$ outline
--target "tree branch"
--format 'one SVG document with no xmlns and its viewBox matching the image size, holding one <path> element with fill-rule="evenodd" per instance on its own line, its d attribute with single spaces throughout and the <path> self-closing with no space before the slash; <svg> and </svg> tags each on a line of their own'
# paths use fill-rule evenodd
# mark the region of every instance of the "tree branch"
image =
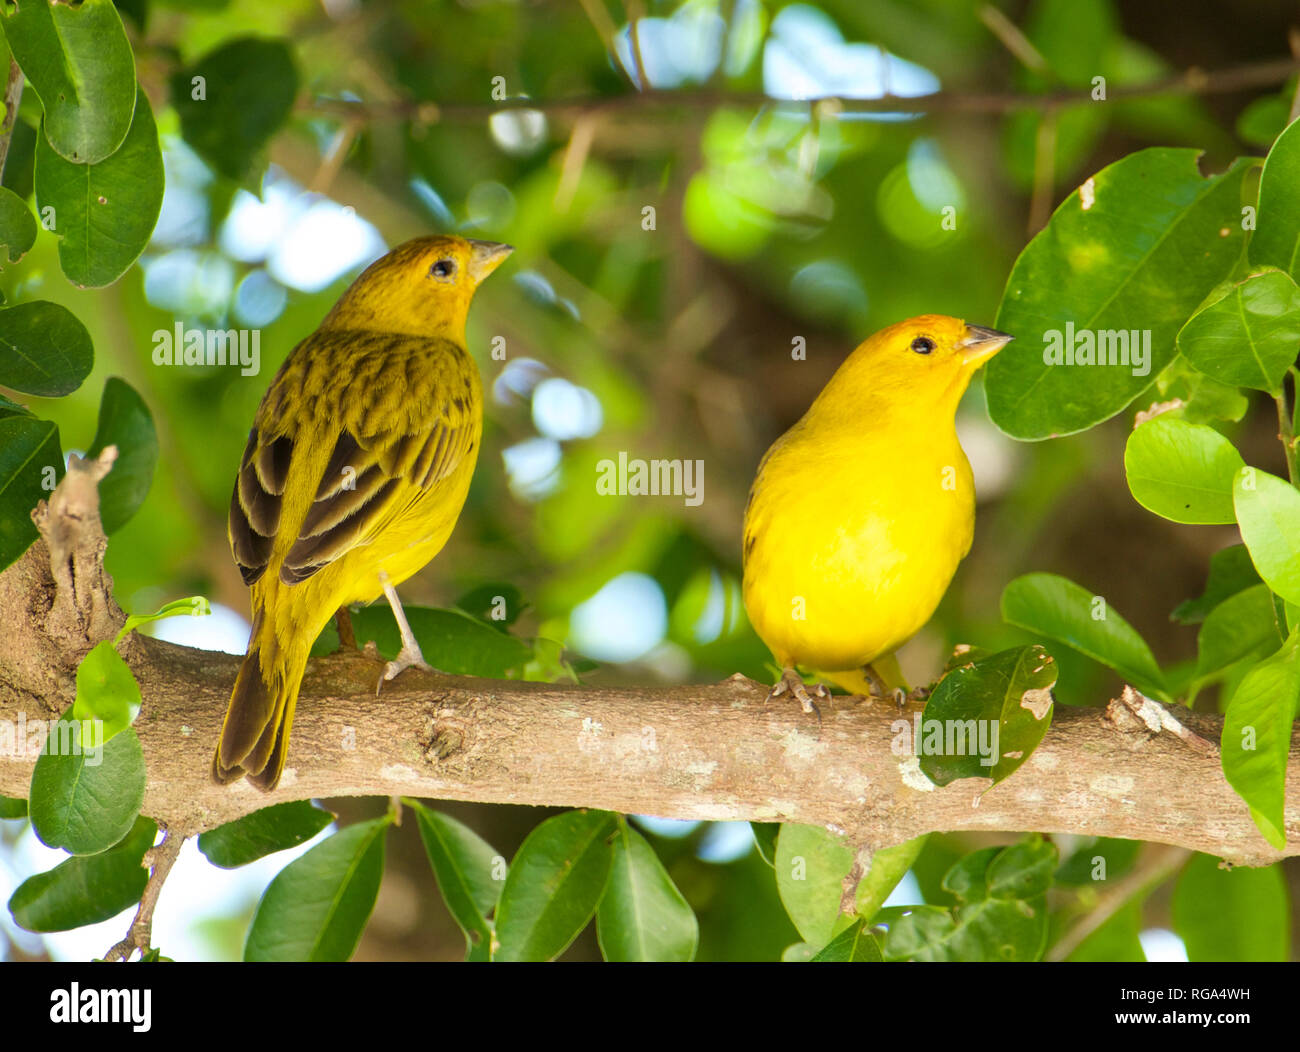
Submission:
<svg viewBox="0 0 1300 1052">
<path fill-rule="evenodd" d="M 717 684 L 646 688 L 492 681 L 408 671 L 375 696 L 381 661 L 353 650 L 310 662 L 304 679 L 285 773 L 277 791 L 264 795 L 243 782 L 221 787 L 210 780 L 210 763 L 240 658 L 138 636 L 121 647 L 141 686 L 145 704 L 135 724 L 149 772 L 143 810 L 179 840 L 281 801 L 338 796 L 407 796 L 482 802 L 596 808 L 685 819 L 813 823 L 844 832 L 858 846 L 874 851 L 935 830 L 1066 832 L 1153 841 L 1204 851 L 1237 863 L 1261 865 L 1300 851 L 1300 811 L 1287 810 L 1287 849 L 1270 848 L 1222 774 L 1216 747 L 1223 726 L 1220 716 L 1171 711 L 1130 689 L 1103 709 L 1058 706 L 1046 738 L 1021 769 L 997 787 L 975 778 L 934 787 L 898 743 L 920 709 L 839 696 L 823 706 L 821 726 L 792 703 L 766 701 L 767 687 L 738 676 Z M 100 562 L 104 550 L 96 510 L 72 500 L 94 472 L 77 465 L 35 515 L 45 537 L 0 576 L 0 604 L 8 623 L 0 638 L 0 720 L 47 718 L 72 702 L 72 670 L 90 644 L 111 634 L 121 620 Z M 82 620 L 51 618 L 68 586 L 55 588 L 46 544 L 81 558 L 74 581 L 99 593 Z M 26 797 L 35 757 L 0 755 L 0 795 Z M 1300 800 L 1300 743 L 1293 737 L 1287 799 Z"/>
<path fill-rule="evenodd" d="M 1020 109 L 1056 109 L 1071 105 L 1105 105 L 1109 102 L 1173 95 L 1214 95 L 1276 86 L 1300 69 L 1300 58 L 1288 57 L 1206 71 L 1195 67 L 1149 84 L 1108 87 L 1106 103 L 1092 100 L 1091 89 L 1054 91 L 1034 94 L 944 91 L 916 97 L 885 96 L 874 98 L 823 97 L 795 100 L 776 98 L 761 92 L 735 92 L 707 89 L 688 91 L 651 89 L 622 95 L 543 100 L 520 97 L 492 103 L 461 103 L 406 100 L 366 102 L 317 97 L 299 104 L 300 111 L 368 121 L 413 120 L 431 124 L 451 120 L 477 120 L 510 109 L 538 110 L 553 116 L 575 118 L 596 112 L 659 111 L 670 113 L 686 109 L 711 109 L 724 106 L 820 106 L 827 114 L 932 113 L 1001 114 Z"/>
</svg>

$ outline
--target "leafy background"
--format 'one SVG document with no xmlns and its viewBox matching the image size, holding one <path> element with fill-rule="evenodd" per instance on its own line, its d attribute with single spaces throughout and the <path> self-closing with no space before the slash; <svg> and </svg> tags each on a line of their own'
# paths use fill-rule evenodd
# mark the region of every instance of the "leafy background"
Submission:
<svg viewBox="0 0 1300 1052">
<path fill-rule="evenodd" d="M 56 334 L 57 307 L 23 318 L 37 299 L 66 308 L 86 327 L 57 345 L 81 382 L 15 398 L 59 431 L 24 431 L 33 449 L 96 450 L 105 433 L 138 437 L 135 469 L 110 476 L 123 489 L 106 559 L 124 609 L 143 614 L 181 596 L 209 596 L 212 617 L 159 621 L 152 630 L 187 643 L 242 651 L 247 598 L 225 544 L 225 509 L 247 426 L 271 373 L 365 263 L 415 231 L 450 230 L 512 242 L 518 251 L 477 297 L 468 334 L 490 392 L 483 452 L 465 512 L 446 552 L 403 589 L 451 643 L 442 666 L 463 649 L 447 607 L 481 618 L 485 595 L 507 595 L 512 639 L 480 636 L 479 671 L 548 677 L 576 670 L 588 683 L 666 683 L 771 673 L 739 603 L 739 526 L 747 487 L 764 448 L 798 417 L 850 348 L 880 325 L 928 311 L 994 324 L 1008 274 L 1032 232 L 1086 177 L 1148 145 L 1190 149 L 1167 162 L 1173 179 L 1220 172 L 1225 195 L 1259 174 L 1228 166 L 1239 154 L 1262 156 L 1284 124 L 1296 84 L 1196 99 L 1172 96 L 1062 109 L 1046 165 L 1038 112 L 835 120 L 753 101 L 573 114 L 491 111 L 494 76 L 512 99 L 623 98 L 638 75 L 625 12 L 617 3 L 207 2 L 201 5 L 135 0 L 118 4 L 142 94 L 106 144 L 69 138 L 126 170 L 97 169 L 127 216 L 159 207 L 159 221 L 131 252 L 96 242 L 93 222 L 27 232 L 12 200 L 76 211 L 82 172 L 43 135 L 36 74 L 22 101 L 0 200 L 12 260 L 0 274 L 10 325 Z M 655 89 L 789 95 L 1085 87 L 1100 72 L 1114 85 L 1145 82 L 1194 64 L 1210 69 L 1285 54 L 1289 4 L 1252 2 L 1230 19 L 1214 3 L 1184 4 L 1177 16 L 1095 0 L 1038 0 L 1000 5 L 1044 59 L 1028 69 L 996 38 L 980 5 L 963 0 L 669 1 L 646 3 L 637 35 L 644 78 Z M 902 654 L 915 679 L 931 679 L 957 641 L 999 654 L 1033 641 L 1001 594 L 1007 582 L 1027 572 L 1058 574 L 1106 597 L 1151 647 L 1127 673 L 1158 691 L 1163 670 L 1196 667 L 1198 628 L 1168 614 L 1203 591 L 1210 555 L 1238 541 L 1230 494 L 1189 529 L 1149 513 L 1169 494 L 1131 494 L 1124 470 L 1132 413 L 1118 413 L 1146 382 L 1118 392 L 1090 430 L 1049 441 L 1015 442 L 992 425 L 978 381 L 958 419 L 981 497 L 975 545 L 933 622 Z M 593 817 L 587 825 L 557 814 L 557 837 L 613 831 L 615 871 L 649 845 L 699 919 L 699 959 L 772 959 L 863 951 L 857 932 L 832 932 L 833 910 L 774 880 L 770 862 L 798 854 L 838 865 L 837 846 L 808 833 Z M 1134 865 L 1136 844 L 939 835 L 898 863 L 910 873 L 890 905 L 927 904 L 899 924 L 893 950 L 982 938 L 1046 894 L 1053 863 L 1052 931 L 1095 904 L 1088 860 L 1105 856 L 1112 880 Z M 429 864 L 483 851 L 446 824 L 451 815 L 510 858 L 540 820 L 533 810 L 441 804 L 392 828 L 375 801 L 330 801 L 363 873 L 384 873 L 357 959 L 460 958 L 485 905 L 471 886 L 448 908 L 430 886 Z M 1080 956 L 1291 957 L 1293 861 L 1256 873 L 1224 873 L 1202 858 L 1144 890 Z M 154 941 L 175 957 L 241 957 L 256 901 L 290 853 L 219 872 L 191 847 L 164 892 Z M 705 502 L 597 495 L 594 464 L 619 452 L 705 461 Z M 261 373 L 154 366 L 152 335 L 175 325 L 260 330 Z M 1203 390 L 1200 401 L 1242 399 L 1237 420 L 1215 420 L 1249 464 L 1286 478 L 1272 402 L 1262 393 Z M 33 936 L 2 915 L 4 956 L 97 955 L 125 929 L 126 917 L 70 935 Z M 1098 704 L 1119 688 L 1116 673 L 1061 646 L 1055 697 L 1063 704 Z M 0 882 L 11 885 L 65 857 L 40 846 L 22 821 L 0 822 Z M 617 955 L 617 902 L 610 901 L 566 956 Z M 117 848 L 62 864 L 131 867 L 150 831 L 129 822 Z M 125 152 L 151 115 L 160 137 L 165 196 L 150 152 Z M 992 398 L 992 414 L 1013 435 L 1041 438 L 1043 421 L 1008 422 Z M 249 955 L 275 953 L 273 933 L 254 928 Z M 382 610 L 358 627 L 385 645 Z M 1196 704 L 1214 709 L 1222 692 L 1211 683 Z M 505 338 L 506 363 L 488 356 L 496 337 Z M 190 98 L 195 76 L 207 83 L 207 100 Z M 791 362 L 795 339 L 806 341 L 807 361 Z M 956 207 L 956 230 L 940 226 L 947 205 Z"/>
</svg>

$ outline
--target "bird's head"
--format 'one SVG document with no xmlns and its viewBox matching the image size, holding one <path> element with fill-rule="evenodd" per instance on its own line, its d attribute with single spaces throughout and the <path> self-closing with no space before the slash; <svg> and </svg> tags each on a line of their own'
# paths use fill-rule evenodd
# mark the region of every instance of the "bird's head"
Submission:
<svg viewBox="0 0 1300 1052">
<path fill-rule="evenodd" d="M 514 249 L 509 245 L 448 235 L 429 235 L 403 243 L 369 266 L 350 286 L 327 317 L 322 327 L 357 329 L 462 339 L 470 302 L 477 287 Z"/>
<path fill-rule="evenodd" d="M 882 329 L 859 346 L 845 361 L 827 388 L 840 387 L 839 395 L 847 395 L 862 408 L 875 404 L 897 405 L 905 410 L 941 406 L 955 408 L 975 371 L 1014 338 L 1008 334 L 943 315 L 921 315 Z"/>
</svg>

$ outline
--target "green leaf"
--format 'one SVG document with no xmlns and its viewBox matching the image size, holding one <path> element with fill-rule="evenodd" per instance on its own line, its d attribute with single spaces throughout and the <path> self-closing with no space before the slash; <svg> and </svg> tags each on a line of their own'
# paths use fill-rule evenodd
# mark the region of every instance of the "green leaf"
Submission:
<svg viewBox="0 0 1300 1052">
<path fill-rule="evenodd" d="M 770 867 L 775 865 L 777 841 L 781 827 L 780 823 L 765 823 L 751 822 L 751 832 L 760 856 Z"/>
<path fill-rule="evenodd" d="M 1096 837 L 1087 839 L 1058 869 L 1054 878 L 1057 884 L 1080 886 L 1116 880 L 1131 869 L 1137 858 L 1141 842 L 1118 838 Z"/>
<path fill-rule="evenodd" d="M 29 251 L 35 242 L 37 231 L 36 222 L 26 202 L 10 190 L 0 187 L 0 248 L 4 249 L 10 263 L 16 262 Z"/>
<path fill-rule="evenodd" d="M 113 155 L 95 164 L 76 164 L 62 158 L 42 139 L 36 144 L 35 189 L 38 208 L 50 229 L 60 236 L 59 249 L 60 266 L 68 280 L 81 287 L 103 287 L 115 281 L 135 262 L 148 243 L 160 213 L 165 179 L 157 130 L 147 98 L 141 88 L 128 136 Z"/>
<path fill-rule="evenodd" d="M 1158 515 L 1176 522 L 1191 524 L 1226 524 L 1235 522 L 1232 495 L 1233 478 L 1244 463 L 1233 444 L 1213 428 L 1162 415 L 1143 423 L 1130 434 L 1125 450 L 1124 463 L 1130 489 L 1139 504 Z"/>
<path fill-rule="evenodd" d="M 6 567 L 24 553 L 39 534 L 30 514 L 39 501 L 48 497 L 56 481 L 63 473 L 63 460 L 57 428 L 53 423 L 26 416 L 0 418 L 0 569 Z"/>
<path fill-rule="evenodd" d="M 1162 400 L 1181 403 L 1168 415 L 1175 415 L 1193 424 L 1214 421 L 1241 421 L 1249 406 L 1249 401 L 1238 388 L 1222 384 L 1192 367 L 1183 355 L 1177 355 L 1157 378 L 1157 389 Z"/>
<path fill-rule="evenodd" d="M 1052 689 L 1059 673 L 1054 659 L 1039 645 L 1016 647 L 958 667 L 943 678 L 927 702 L 920 721 L 919 739 L 913 741 L 913 750 L 920 758 L 921 771 L 937 785 L 946 785 L 959 778 L 990 777 L 995 785 L 1013 773 L 1033 752 L 1050 726 L 1053 702 Z"/>
<path fill-rule="evenodd" d="M 1300 287 L 1285 273 L 1275 270 L 1257 274 L 1231 287 L 1223 297 L 1207 305 L 1191 317 L 1177 335 L 1178 348 L 1191 365 L 1222 383 L 1259 389 L 1277 395 L 1287 371 L 1300 351 Z"/>
<path fill-rule="evenodd" d="M 1291 731 L 1300 695 L 1300 631 L 1294 630 L 1281 649 L 1249 670 L 1238 684 L 1227 705 L 1220 747 L 1221 761 L 1226 780 L 1251 808 L 1252 817 L 1268 842 L 1281 851 L 1286 842 L 1283 813 L 1286 773 L 1291 741 Z"/>
<path fill-rule="evenodd" d="M 855 853 L 843 841 L 820 826 L 793 824 L 783 824 L 778 835 L 775 868 L 778 891 L 788 914 L 805 941 L 820 947 L 830 942 L 840 915 L 842 882 L 852 866 Z"/>
<path fill-rule="evenodd" d="M 182 135 L 201 157 L 219 173 L 233 180 L 243 179 L 267 141 L 289 117 L 299 85 L 290 46 L 284 41 L 244 37 L 229 41 L 200 59 L 193 68 L 176 73 L 171 82 L 171 99 L 180 119 Z"/>
<path fill-rule="evenodd" d="M 140 900 L 148 879 L 148 870 L 141 864 L 145 853 L 153 844 L 157 830 L 153 821 L 137 817 L 125 838 L 107 850 L 93 855 L 68 859 L 51 870 L 29 878 L 16 889 L 8 905 L 16 923 L 27 930 L 41 932 L 66 931 L 112 918 Z"/>
<path fill-rule="evenodd" d="M 1219 859 L 1198 853 L 1185 865 L 1173 892 L 1172 906 L 1173 928 L 1183 941 L 1191 962 L 1281 962 L 1290 960 L 1291 911 L 1286 882 L 1280 866 L 1220 868 Z"/>
<path fill-rule="evenodd" d="M 1006 586 L 1001 599 L 1002 616 L 1007 622 L 1063 643 L 1111 668 L 1146 693 L 1169 700 L 1163 677 L 1147 644 L 1133 628 L 1099 596 L 1095 596 L 1074 582 L 1054 574 L 1032 573 L 1015 579 Z"/>
<path fill-rule="evenodd" d="M 111 0 L 84 0 L 79 5 L 26 2 L 4 7 L 4 32 L 14 57 L 44 106 L 46 135 L 51 146 L 68 161 L 82 165 L 98 163 L 113 154 L 126 138 L 136 103 L 135 63 L 122 23 Z"/>
<path fill-rule="evenodd" d="M 1254 146 L 1269 147 L 1286 126 L 1290 107 L 1290 100 L 1294 93 L 1294 86 L 1289 83 L 1285 95 L 1276 94 L 1252 100 L 1239 114 L 1236 121 L 1236 131 L 1239 138 Z"/>
<path fill-rule="evenodd" d="M 273 853 L 297 846 L 312 839 L 337 817 L 334 813 L 316 806 L 310 801 L 296 801 L 267 807 L 200 834 L 198 848 L 213 865 L 227 869 L 237 868 Z"/>
<path fill-rule="evenodd" d="M 1198 634 L 1198 652 L 1196 676 L 1202 679 L 1224 671 L 1240 660 L 1257 652 L 1261 657 L 1281 647 L 1286 633 L 1280 631 L 1271 592 L 1265 584 L 1257 584 L 1227 598 L 1207 616 Z"/>
<path fill-rule="evenodd" d="M 0 384 L 18 391 L 42 397 L 59 397 L 75 391 L 89 374 L 93 364 L 93 346 L 89 333 L 75 315 L 60 305 L 47 301 L 33 301 L 0 310 Z"/>
<path fill-rule="evenodd" d="M 520 590 L 513 585 L 497 583 L 487 583 L 459 597 L 453 605 L 460 610 L 502 632 L 513 625 L 528 604 L 524 601 Z"/>
<path fill-rule="evenodd" d="M 169 602 L 152 614 L 135 614 L 128 616 L 115 641 L 120 642 L 125 636 L 140 625 L 175 616 L 206 616 L 211 614 L 211 608 L 208 600 L 202 596 L 194 596 Z"/>
<path fill-rule="evenodd" d="M 495 909 L 503 887 L 503 858 L 493 847 L 470 828 L 457 820 L 414 801 L 407 801 L 417 816 L 421 839 L 443 898 L 452 916 L 466 936 L 470 954 L 476 959 L 486 959 L 492 939 L 492 926 L 488 919 Z"/>
<path fill-rule="evenodd" d="M 352 956 L 375 904 L 384 868 L 385 833 L 392 821 L 390 816 L 355 824 L 340 830 L 285 867 L 269 885 L 260 902 L 250 930 L 244 953 L 244 961 L 346 961 Z"/>
<path fill-rule="evenodd" d="M 99 484 L 101 522 L 105 533 L 110 535 L 130 520 L 147 496 L 158 458 L 159 448 L 152 415 L 136 391 L 123 380 L 111 376 L 106 382 L 101 402 L 97 429 L 87 457 L 94 460 L 107 445 L 117 445 L 118 456 L 111 469 Z"/>
<path fill-rule="evenodd" d="M 597 911 L 597 936 L 604 960 L 612 962 L 688 962 L 694 959 L 699 940 L 699 927 L 694 913 L 668 874 L 651 845 L 636 831 L 630 828 L 625 819 L 621 819 L 613 847 L 613 859 L 608 883 Z"/>
<path fill-rule="evenodd" d="M 540 961 L 555 959 L 571 944 L 595 913 L 607 883 L 613 856 L 611 841 L 617 830 L 617 816 L 603 811 L 570 811 L 544 821 L 526 837 L 509 869 L 497 910 L 495 961 Z"/>
<path fill-rule="evenodd" d="M 455 610 L 406 606 L 405 613 L 427 662 L 446 673 L 494 678 L 522 678 L 523 670 L 532 657 L 532 651 L 524 641 L 491 628 L 476 618 Z M 388 605 L 369 607 L 353 612 L 354 632 L 359 643 L 374 639 L 381 655 L 391 659 L 401 648 L 400 635 Z"/>
<path fill-rule="evenodd" d="M 1198 172 L 1196 150 L 1155 148 L 1134 152 L 1099 172 L 1065 200 L 1046 227 L 1024 249 L 1011 272 L 995 325 L 1018 338 L 989 363 L 985 385 L 990 416 L 1003 431 L 1021 439 L 1040 439 L 1085 430 L 1121 411 L 1173 357 L 1177 330 L 1211 290 L 1230 272 L 1242 253 L 1245 235 L 1240 222 L 1241 182 L 1251 162 L 1238 160 L 1227 173 L 1206 178 Z M 1049 353 L 1078 341 L 1082 353 L 1089 332 L 1094 351 L 1119 360 L 1119 333 L 1127 340 L 1134 331 L 1150 334 L 1150 359 L 1142 363 L 1130 353 L 1129 364 L 1046 364 Z"/>
<path fill-rule="evenodd" d="M 1146 962 L 1146 957 L 1139 938 L 1142 928 L 1142 900 L 1139 896 L 1125 904 L 1112 916 L 1082 940 L 1066 959 L 1071 962 Z"/>
<path fill-rule="evenodd" d="M 1048 932 L 1046 896 L 1057 862 L 1056 848 L 1035 833 L 1004 849 L 993 848 L 980 850 L 954 864 L 942 884 L 961 901 L 954 912 L 936 906 L 908 907 L 906 914 L 891 922 L 884 953 L 886 960 L 903 959 L 926 961 L 1011 961 L 1038 960 L 1045 948 Z"/>
<path fill-rule="evenodd" d="M 1252 264 L 1275 266 L 1286 272 L 1294 279 L 1300 280 L 1300 201 L 1294 188 L 1300 184 L 1300 120 L 1292 122 L 1275 141 L 1265 161 L 1261 176 L 1256 229 L 1249 243 L 1249 259 Z"/>
<path fill-rule="evenodd" d="M 835 937 L 811 959 L 815 963 L 847 963 L 882 962 L 883 958 L 879 946 L 869 930 L 865 929 L 864 921 L 860 919 Z"/>
<path fill-rule="evenodd" d="M 103 741 L 107 742 L 133 723 L 141 704 L 140 688 L 132 672 L 115 649 L 112 641 L 104 640 L 95 646 L 81 661 L 76 672 L 76 696 L 71 712 L 72 720 L 84 724 L 88 721 L 98 720 L 102 722 Z"/>
<path fill-rule="evenodd" d="M 874 917 L 890 894 L 910 869 L 928 840 L 928 833 L 891 847 L 879 850 L 873 853 L 868 873 L 859 882 L 855 898 L 855 907 L 861 917 L 868 920 Z"/>
<path fill-rule="evenodd" d="M 143 803 L 146 773 L 140 742 L 130 727 L 104 742 L 94 731 L 95 724 L 77 724 L 65 718 L 56 722 L 35 765 L 30 789 L 29 808 L 34 830 L 46 846 L 64 849 L 75 855 L 90 855 L 104 850 L 121 840 L 131 828 Z"/>
<path fill-rule="evenodd" d="M 0 796 L 0 819 L 22 819 L 27 817 L 27 800 L 20 798 L 12 798 Z"/>
<path fill-rule="evenodd" d="M 1211 556 L 1208 578 L 1204 592 L 1200 597 L 1183 602 L 1171 614 L 1172 619 L 1182 624 L 1196 623 L 1204 619 L 1208 613 L 1226 599 L 1261 581 L 1244 545 L 1238 544 L 1220 550 Z"/>
<path fill-rule="evenodd" d="M 1292 603 L 1300 603 L 1300 492 L 1283 480 L 1252 467 L 1246 467 L 1238 474 L 1234 486 L 1234 506 L 1242 537 L 1259 574 L 1275 593 Z"/>
</svg>

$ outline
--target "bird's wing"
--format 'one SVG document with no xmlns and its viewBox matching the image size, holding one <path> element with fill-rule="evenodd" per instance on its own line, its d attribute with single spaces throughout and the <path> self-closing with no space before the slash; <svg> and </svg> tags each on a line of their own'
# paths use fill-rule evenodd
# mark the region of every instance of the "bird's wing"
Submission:
<svg viewBox="0 0 1300 1052">
<path fill-rule="evenodd" d="M 355 547 L 366 544 L 455 470 L 478 442 L 479 420 L 476 367 L 464 349 L 446 341 L 415 340 L 376 334 L 334 333 L 310 337 L 305 354 L 296 350 L 268 390 L 242 460 L 231 503 L 229 529 L 232 550 L 246 585 L 255 582 L 278 559 L 278 577 L 286 584 L 298 584 Z M 314 487 L 314 496 L 299 522 L 282 522 L 282 501 L 292 475 L 292 485 Z M 311 470 L 323 447 L 332 449 L 323 468 Z"/>
</svg>

